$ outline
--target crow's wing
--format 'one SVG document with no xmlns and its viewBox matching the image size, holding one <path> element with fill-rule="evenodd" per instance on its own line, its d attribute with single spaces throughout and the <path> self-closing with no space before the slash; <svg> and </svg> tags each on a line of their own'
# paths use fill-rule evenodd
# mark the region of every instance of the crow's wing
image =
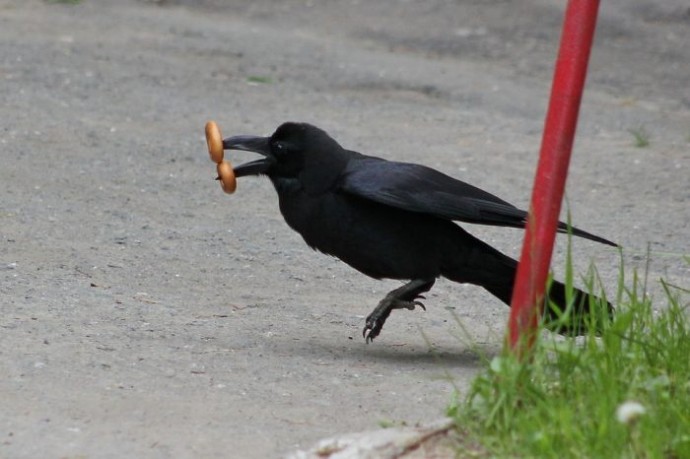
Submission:
<svg viewBox="0 0 690 459">
<path fill-rule="evenodd" d="M 422 165 L 388 161 L 378 158 L 360 155 L 351 158 L 342 176 L 341 189 L 348 193 L 386 205 L 413 212 L 423 213 L 446 219 L 478 224 L 524 228 L 528 213 L 485 191 L 444 174 L 434 169 Z M 617 244 L 571 226 L 572 234 L 613 246 Z M 558 228 L 560 232 L 568 232 L 568 226 L 560 221 Z"/>
<path fill-rule="evenodd" d="M 348 193 L 387 205 L 409 211 L 429 214 L 446 219 L 489 225 L 524 227 L 527 213 L 491 194 L 426 166 L 408 163 L 394 162 L 371 157 L 351 158 L 343 176 L 342 189 Z"/>
</svg>

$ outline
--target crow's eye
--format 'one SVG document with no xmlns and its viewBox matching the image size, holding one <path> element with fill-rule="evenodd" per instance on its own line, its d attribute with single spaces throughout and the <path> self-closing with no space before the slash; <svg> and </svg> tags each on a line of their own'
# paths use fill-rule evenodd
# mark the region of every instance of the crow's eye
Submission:
<svg viewBox="0 0 690 459">
<path fill-rule="evenodd" d="M 287 150 L 287 148 L 285 144 L 278 141 L 274 141 L 273 144 L 273 149 L 276 154 L 284 154 Z"/>
</svg>

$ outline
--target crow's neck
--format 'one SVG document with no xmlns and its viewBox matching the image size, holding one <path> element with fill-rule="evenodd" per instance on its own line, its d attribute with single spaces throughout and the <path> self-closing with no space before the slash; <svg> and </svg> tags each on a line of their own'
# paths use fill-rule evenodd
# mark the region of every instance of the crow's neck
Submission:
<svg viewBox="0 0 690 459">
<path fill-rule="evenodd" d="M 345 150 L 341 150 L 336 152 L 334 150 L 327 155 L 312 157 L 299 172 L 296 177 L 292 177 L 270 176 L 273 184 L 279 194 L 289 194 L 299 192 L 314 196 L 334 190 L 338 187 L 342 174 L 346 167 L 350 156 L 349 152 Z"/>
</svg>

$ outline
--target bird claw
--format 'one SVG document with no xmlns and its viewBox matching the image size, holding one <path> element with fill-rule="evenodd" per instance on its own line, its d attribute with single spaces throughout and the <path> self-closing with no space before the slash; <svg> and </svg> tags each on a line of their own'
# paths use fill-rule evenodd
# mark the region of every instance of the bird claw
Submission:
<svg viewBox="0 0 690 459">
<path fill-rule="evenodd" d="M 372 343 L 374 339 L 379 335 L 383 327 L 385 320 L 379 320 L 370 316 L 367 319 L 365 326 L 363 330 L 363 336 L 365 339 L 366 344 Z"/>
<path fill-rule="evenodd" d="M 366 343 L 369 344 L 380 334 L 386 319 L 392 309 L 388 303 L 384 307 L 383 308 L 381 303 L 366 319 L 365 326 L 362 333 Z"/>
<path fill-rule="evenodd" d="M 425 311 L 426 311 L 424 304 L 420 301 L 415 300 L 411 301 L 407 301 L 398 299 L 384 299 L 379 305 L 366 319 L 365 325 L 362 334 L 367 344 L 371 343 L 379 335 L 388 316 L 393 309 L 403 309 L 414 310 L 418 306 Z M 416 298 L 425 298 L 421 295 Z"/>
<path fill-rule="evenodd" d="M 364 328 L 362 334 L 367 344 L 371 343 L 376 336 L 381 332 L 382 326 L 378 326 L 378 321 L 374 320 L 370 320 L 368 317 Z"/>
</svg>

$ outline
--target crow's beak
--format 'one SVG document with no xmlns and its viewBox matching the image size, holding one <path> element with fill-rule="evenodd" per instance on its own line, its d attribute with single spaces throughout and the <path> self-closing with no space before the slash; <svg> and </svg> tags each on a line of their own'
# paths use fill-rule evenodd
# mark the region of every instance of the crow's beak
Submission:
<svg viewBox="0 0 690 459">
<path fill-rule="evenodd" d="M 263 137 L 247 135 L 240 135 L 227 138 L 223 140 L 223 149 L 229 150 L 230 149 L 254 152 L 266 157 L 237 166 L 234 169 L 235 176 L 239 177 L 251 175 L 259 175 L 264 173 L 276 162 L 270 150 L 270 137 Z"/>
</svg>

